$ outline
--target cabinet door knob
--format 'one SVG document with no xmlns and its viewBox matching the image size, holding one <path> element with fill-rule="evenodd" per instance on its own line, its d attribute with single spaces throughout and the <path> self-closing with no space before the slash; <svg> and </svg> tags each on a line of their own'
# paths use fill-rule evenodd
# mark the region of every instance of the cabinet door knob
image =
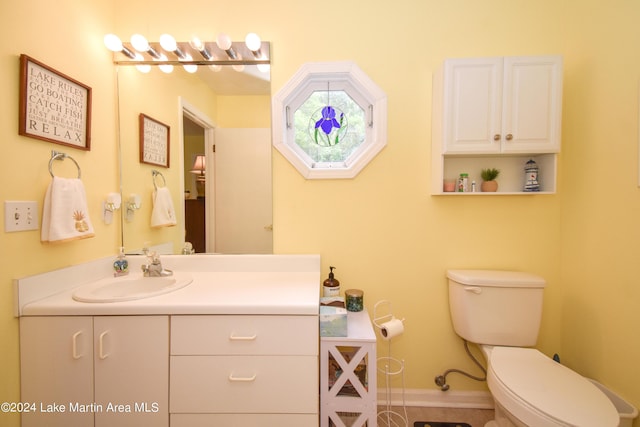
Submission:
<svg viewBox="0 0 640 427">
<path fill-rule="evenodd" d="M 506 140 L 509 141 L 511 141 L 513 139 L 513 135 L 511 134 L 507 134 L 506 136 Z"/>
<path fill-rule="evenodd" d="M 501 135 L 499 134 L 495 134 L 493 138 L 494 141 L 499 141 L 501 139 Z"/>
</svg>

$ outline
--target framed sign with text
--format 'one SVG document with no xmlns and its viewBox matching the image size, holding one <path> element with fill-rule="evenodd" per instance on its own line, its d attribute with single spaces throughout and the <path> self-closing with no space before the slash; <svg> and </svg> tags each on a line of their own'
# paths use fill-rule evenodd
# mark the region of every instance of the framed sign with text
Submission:
<svg viewBox="0 0 640 427">
<path fill-rule="evenodd" d="M 140 159 L 140 162 L 170 168 L 170 156 L 169 152 L 170 144 L 170 127 L 142 113 L 139 116 Z"/>
<path fill-rule="evenodd" d="M 83 150 L 90 150 L 91 140 L 91 88 L 22 53 L 20 60 L 19 134 L 25 136 L 68 146 Z"/>
</svg>

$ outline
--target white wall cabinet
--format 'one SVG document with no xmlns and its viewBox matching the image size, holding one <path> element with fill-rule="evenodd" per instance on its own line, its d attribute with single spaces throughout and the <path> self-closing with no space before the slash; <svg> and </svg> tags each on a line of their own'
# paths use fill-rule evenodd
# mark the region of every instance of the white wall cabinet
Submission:
<svg viewBox="0 0 640 427">
<path fill-rule="evenodd" d="M 47 317 L 21 317 L 20 322 L 21 369 L 21 401 L 36 403 L 35 411 L 22 413 L 22 427 L 37 426 L 138 426 L 143 425 L 168 426 L 168 383 L 169 337 L 168 316 L 102 316 L 98 317 L 79 316 Z"/>
<path fill-rule="evenodd" d="M 443 194 L 443 179 L 454 179 L 461 173 L 465 172 L 480 185 L 480 169 L 497 167 L 503 172 L 499 179 L 501 192 L 520 193 L 524 185 L 524 165 L 531 157 L 539 164 L 542 192 L 555 192 L 556 176 L 556 157 L 560 150 L 562 97 L 562 58 L 558 56 L 541 56 L 537 57 L 522 57 L 449 59 L 434 77 L 432 139 L 433 194 Z M 476 159 L 467 163 L 463 159 Z"/>
</svg>

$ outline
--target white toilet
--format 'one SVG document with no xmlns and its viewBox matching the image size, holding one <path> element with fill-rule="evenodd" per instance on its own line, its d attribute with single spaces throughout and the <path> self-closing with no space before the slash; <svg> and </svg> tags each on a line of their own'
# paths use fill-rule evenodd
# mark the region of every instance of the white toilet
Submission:
<svg viewBox="0 0 640 427">
<path fill-rule="evenodd" d="M 566 426 L 589 427 L 617 427 L 620 419 L 618 412 L 607 396 L 590 381 L 531 347 L 536 343 L 542 312 L 543 292 L 546 282 L 541 277 L 522 272 L 482 270 L 448 270 L 447 274 L 449 286 L 449 301 L 452 320 L 456 333 L 465 340 L 479 345 L 487 360 L 487 383 L 495 402 L 495 420 L 488 423 L 484 427 L 549 427 Z"/>
</svg>

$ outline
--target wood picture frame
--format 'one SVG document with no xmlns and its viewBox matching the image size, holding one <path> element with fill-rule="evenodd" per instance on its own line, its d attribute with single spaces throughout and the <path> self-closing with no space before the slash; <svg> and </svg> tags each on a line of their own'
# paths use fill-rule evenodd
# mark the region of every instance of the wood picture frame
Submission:
<svg viewBox="0 0 640 427">
<path fill-rule="evenodd" d="M 169 168 L 170 166 L 170 127 L 167 125 L 140 112 L 139 119 L 140 158 L 139 162 Z"/>
<path fill-rule="evenodd" d="M 21 135 L 88 151 L 91 147 L 91 114 L 92 88 L 64 74 L 25 54 L 20 54 L 19 134 Z"/>
</svg>

